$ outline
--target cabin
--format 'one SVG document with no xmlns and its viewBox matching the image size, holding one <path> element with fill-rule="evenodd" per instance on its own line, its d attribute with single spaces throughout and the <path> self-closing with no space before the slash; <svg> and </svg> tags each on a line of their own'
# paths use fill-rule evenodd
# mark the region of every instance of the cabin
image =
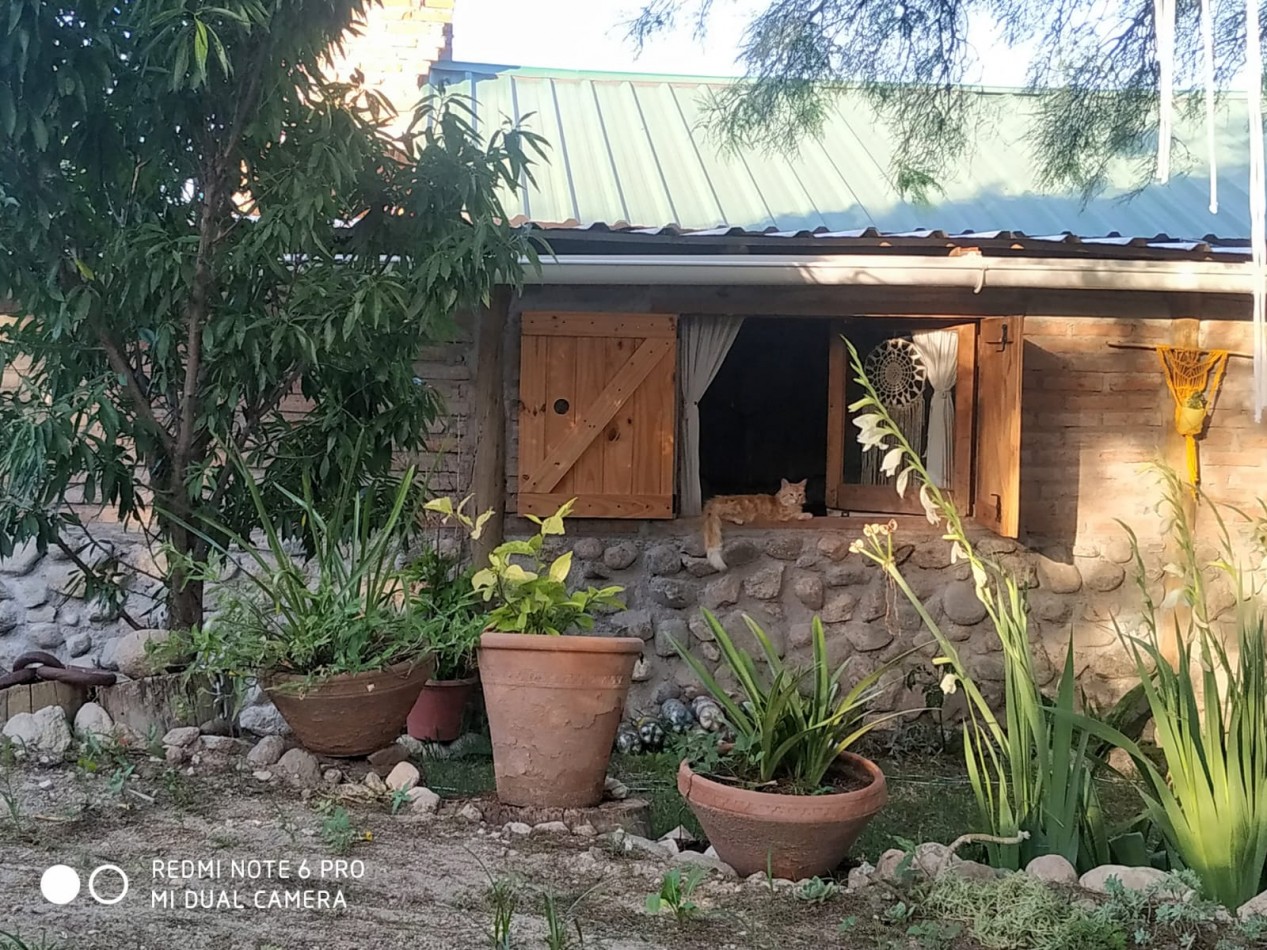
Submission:
<svg viewBox="0 0 1267 950">
<path fill-rule="evenodd" d="M 626 586 L 628 607 L 602 626 L 648 640 L 631 705 L 649 709 L 687 680 L 673 638 L 717 658 L 698 611 L 706 606 L 742 637 L 742 614 L 754 617 L 790 656 L 808 650 L 811 617 L 824 620 L 832 652 L 865 672 L 922 642 L 919 619 L 881 574 L 847 549 L 867 522 L 895 520 L 905 575 L 966 655 L 988 693 L 1002 688 L 998 645 L 965 572 L 911 493 L 901 498 L 874 454 L 861 451 L 848 406 L 858 396 L 845 341 L 855 346 L 893 417 L 979 534 L 978 545 L 1014 572 L 1028 590 L 1033 635 L 1059 663 L 1071 637 L 1083 686 L 1096 698 L 1111 698 L 1132 684 L 1133 668 L 1118 646 L 1113 619 L 1128 628 L 1139 609 L 1132 552 L 1119 518 L 1137 530 L 1155 577 L 1164 554 L 1149 462 L 1185 467 L 1186 449 L 1163 368 L 1163 353 L 1231 352 L 1206 382 L 1212 407 L 1199 440 L 1200 486 L 1218 501 L 1250 505 L 1260 488 L 1267 434 L 1251 412 L 1251 277 L 1235 135 L 1245 103 L 1229 102 L 1221 119 L 1223 209 L 1208 214 L 1208 183 L 1198 167 L 1127 199 L 1129 168 L 1089 202 L 1042 189 L 1026 141 L 1033 104 L 1023 93 L 982 90 L 982 109 L 1000 117 L 994 134 L 921 205 L 903 199 L 886 176 L 891 146 L 864 102 L 846 92 L 819 140 L 800 143 L 794 154 L 723 153 L 709 137 L 700 112 L 715 84 L 695 79 L 437 63 L 430 70 L 430 85 L 472 97 L 480 123 L 521 122 L 550 142 L 549 159 L 508 203 L 542 240 L 540 271 L 466 322 L 470 337 L 441 348 L 419 374 L 443 378 L 453 415 L 437 444 L 436 485 L 505 512 L 504 533 L 526 531 L 525 514 L 544 515 L 575 498 L 569 535 L 577 550 L 576 578 Z M 724 572 L 702 558 L 700 506 L 713 495 L 774 492 L 784 480 L 806 482 L 808 520 L 725 527 Z M 886 705 L 921 707 L 928 662 L 918 655 L 886 679 Z M 1204 128 L 1180 131 L 1200 143 Z"/>
</svg>

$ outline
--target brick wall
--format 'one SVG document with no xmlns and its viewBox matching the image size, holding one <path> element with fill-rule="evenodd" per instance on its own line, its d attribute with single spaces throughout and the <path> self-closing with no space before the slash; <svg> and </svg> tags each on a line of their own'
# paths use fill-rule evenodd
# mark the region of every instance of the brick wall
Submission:
<svg viewBox="0 0 1267 950">
<path fill-rule="evenodd" d="M 346 80 L 359 70 L 367 87 L 382 93 L 400 113 L 410 112 L 420 97 L 420 90 L 432 63 L 451 56 L 453 0 L 382 0 L 381 5 L 370 5 L 358 35 L 346 39 L 342 50 L 330 57 L 335 76 Z M 409 123 L 403 115 L 394 125 L 402 128 Z"/>
</svg>

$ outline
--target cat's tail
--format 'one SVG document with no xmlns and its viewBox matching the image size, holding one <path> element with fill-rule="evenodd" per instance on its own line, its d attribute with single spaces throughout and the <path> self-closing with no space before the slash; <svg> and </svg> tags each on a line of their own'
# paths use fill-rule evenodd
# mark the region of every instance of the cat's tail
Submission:
<svg viewBox="0 0 1267 950">
<path fill-rule="evenodd" d="M 717 571 L 724 571 L 728 568 L 722 557 L 722 533 L 721 522 L 710 500 L 704 507 L 703 518 L 703 539 L 708 561 Z"/>
</svg>

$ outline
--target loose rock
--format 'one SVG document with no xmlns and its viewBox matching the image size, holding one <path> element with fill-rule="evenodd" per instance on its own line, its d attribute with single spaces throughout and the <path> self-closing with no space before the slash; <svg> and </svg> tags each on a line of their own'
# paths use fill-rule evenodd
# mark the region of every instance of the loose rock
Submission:
<svg viewBox="0 0 1267 950">
<path fill-rule="evenodd" d="M 399 763 L 406 761 L 409 757 L 409 751 L 400 744 L 395 743 L 375 752 L 368 757 L 369 764 L 377 771 L 383 774 L 387 773 Z"/>
<path fill-rule="evenodd" d="M 161 629 L 140 629 L 126 634 L 115 641 L 113 651 L 114 662 L 120 672 L 131 678 L 143 678 L 162 672 L 147 653 L 146 645 L 151 642 L 157 645 L 166 642 L 170 635 L 169 631 Z"/>
<path fill-rule="evenodd" d="M 364 778 L 363 783 L 364 787 L 374 794 L 379 795 L 385 793 L 387 789 L 386 783 L 382 777 L 375 772 L 371 771 Z"/>
<path fill-rule="evenodd" d="M 1169 878 L 1165 872 L 1151 867 L 1132 867 L 1108 864 L 1096 867 L 1082 875 L 1078 882 L 1080 887 L 1094 893 L 1104 894 L 1108 893 L 1107 881 L 1112 878 L 1117 878 L 1123 888 L 1136 891 L 1146 891 L 1155 885 L 1165 882 Z"/>
<path fill-rule="evenodd" d="M 90 702 L 81 707 L 75 716 L 73 727 L 74 735 L 82 740 L 90 736 L 98 739 L 112 737 L 114 726 L 113 720 L 105 710 L 98 703 Z"/>
<path fill-rule="evenodd" d="M 200 737 L 200 729 L 196 726 L 172 728 L 163 736 L 162 743 L 165 746 L 189 747 Z"/>
<path fill-rule="evenodd" d="M 416 786 L 408 790 L 407 794 L 410 805 L 410 811 L 415 814 L 431 816 L 437 813 L 440 803 L 440 796 L 432 790 L 422 786 Z"/>
<path fill-rule="evenodd" d="M 272 766 L 281 758 L 284 751 L 284 741 L 280 736 L 271 735 L 263 738 L 249 751 L 246 757 L 248 764 L 255 768 L 266 768 Z"/>
<path fill-rule="evenodd" d="M 265 703 L 260 705 L 250 706 L 241 711 L 238 721 L 241 728 L 255 735 L 264 737 L 271 736 L 282 736 L 290 734 L 291 729 L 275 706 L 271 703 Z"/>
<path fill-rule="evenodd" d="M 286 752 L 277 762 L 272 771 L 288 780 L 291 784 L 301 787 L 310 788 L 319 785 L 322 780 L 321 768 L 316 758 L 306 750 L 295 748 Z"/>
<path fill-rule="evenodd" d="M 47 706 L 33 713 L 19 713 L 11 717 L 4 726 L 3 735 L 21 745 L 26 751 L 59 759 L 65 755 L 72 743 L 72 735 L 64 712 L 60 706 Z"/>
<path fill-rule="evenodd" d="M 393 768 L 387 777 L 385 783 L 388 789 L 394 792 L 410 790 L 417 786 L 421 779 L 418 769 L 410 763 L 402 761 Z"/>
<path fill-rule="evenodd" d="M 675 864 L 682 864 L 706 868 L 715 871 L 723 877 L 737 879 L 737 872 L 728 864 L 716 858 L 694 851 L 687 850 L 677 853 L 672 859 Z"/>
<path fill-rule="evenodd" d="M 530 834 L 532 830 L 531 826 L 523 822 L 509 822 L 504 825 L 502 830 L 505 835 L 513 835 L 524 836 Z"/>
<path fill-rule="evenodd" d="M 1059 855 L 1050 854 L 1036 857 L 1029 862 L 1025 869 L 1025 874 L 1050 884 L 1074 885 L 1078 883 L 1079 879 L 1075 868 L 1067 859 Z"/>
<path fill-rule="evenodd" d="M 468 821 L 479 823 L 483 821 L 483 815 L 481 810 L 474 803 L 466 803 L 457 812 L 458 816 Z"/>
<path fill-rule="evenodd" d="M 1265 891 L 1247 901 L 1238 908 L 1237 912 L 1237 916 L 1242 919 L 1246 919 L 1252 917 L 1267 917 L 1267 891 Z"/>
<path fill-rule="evenodd" d="M 551 821 L 539 823 L 531 827 L 534 834 L 567 834 L 571 833 L 567 825 L 561 821 Z"/>
</svg>

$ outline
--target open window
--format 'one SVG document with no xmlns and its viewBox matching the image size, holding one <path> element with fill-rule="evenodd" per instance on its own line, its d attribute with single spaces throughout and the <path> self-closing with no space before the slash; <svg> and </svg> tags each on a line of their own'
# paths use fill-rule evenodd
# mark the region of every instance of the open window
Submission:
<svg viewBox="0 0 1267 950">
<path fill-rule="evenodd" d="M 807 481 L 807 510 L 816 515 L 826 515 L 827 430 L 830 321 L 819 318 L 745 318 L 721 365 L 699 403 L 699 473 L 702 496 L 771 493 L 778 489 L 782 478 Z"/>
<path fill-rule="evenodd" d="M 551 515 L 565 500 L 577 498 L 574 515 L 615 518 L 672 518 L 677 395 L 676 391 L 677 317 L 672 315 L 551 313 L 533 312 L 522 314 L 520 381 L 518 512 L 524 514 Z"/>
<path fill-rule="evenodd" d="M 832 337 L 829 381 L 827 506 L 832 512 L 921 512 L 916 493 L 898 498 L 893 478 L 880 472 L 881 453 L 861 451 L 848 405 L 859 397 L 842 335 L 854 344 L 888 411 L 923 460 L 933 478 L 965 512 L 999 535 L 1016 537 L 1019 527 L 1019 462 L 1022 317 L 1008 317 L 969 322 L 873 319 L 842 322 Z"/>
</svg>

